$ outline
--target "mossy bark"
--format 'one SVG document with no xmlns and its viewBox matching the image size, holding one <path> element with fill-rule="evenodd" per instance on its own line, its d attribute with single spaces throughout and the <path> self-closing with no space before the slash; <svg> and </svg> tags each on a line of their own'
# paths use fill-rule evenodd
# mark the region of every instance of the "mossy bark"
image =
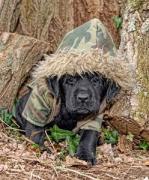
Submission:
<svg viewBox="0 0 149 180">
<path fill-rule="evenodd" d="M 126 122 L 131 122 L 133 128 L 129 129 L 133 134 L 138 125 L 141 127 L 137 130 L 140 135 L 149 140 L 149 133 L 148 129 L 149 119 L 149 63 L 148 59 L 149 55 L 149 30 L 148 7 L 148 0 L 142 1 L 132 1 L 128 0 L 128 1 L 125 5 L 125 9 L 123 9 L 123 27 L 121 31 L 121 40 L 120 49 L 128 60 L 133 69 L 135 73 L 136 84 L 131 92 L 128 96 L 124 97 L 117 102 L 112 108 L 110 114 L 114 117 L 111 121 L 114 126 L 123 132 L 123 126 L 118 126 Z"/>
</svg>

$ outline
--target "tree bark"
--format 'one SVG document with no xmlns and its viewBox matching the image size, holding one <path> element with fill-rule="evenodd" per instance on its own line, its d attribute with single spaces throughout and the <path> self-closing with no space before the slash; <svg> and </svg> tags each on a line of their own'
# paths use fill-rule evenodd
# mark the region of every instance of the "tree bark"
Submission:
<svg viewBox="0 0 149 180">
<path fill-rule="evenodd" d="M 72 0 L 17 0 L 12 0 L 14 1 L 6 0 L 2 0 L 0 4 L 0 31 L 15 32 L 19 33 L 20 34 L 30 36 L 39 39 L 43 41 L 47 41 L 51 43 L 51 53 L 55 50 L 63 36 L 67 32 L 74 27 L 73 12 L 73 7 Z"/>
<path fill-rule="evenodd" d="M 0 4 L 0 31 L 15 32 L 21 34 L 26 35 L 42 40 L 47 41 L 51 43 L 51 52 L 54 52 L 58 46 L 65 33 L 71 30 L 75 27 L 89 20 L 94 17 L 101 19 L 105 24 L 108 28 L 117 44 L 119 43 L 119 36 L 117 30 L 114 25 L 112 18 L 117 15 L 119 15 L 119 8 L 118 4 L 116 0 L 105 1 L 101 0 L 91 0 L 93 1 L 85 0 L 22 0 L 2 0 Z"/>
<path fill-rule="evenodd" d="M 75 27 L 76 27 L 87 21 L 92 18 L 96 18 L 95 17 L 100 19 L 108 29 L 112 36 L 117 46 L 119 45 L 120 37 L 118 31 L 115 27 L 113 20 L 114 15 L 115 16 L 119 16 L 120 14 L 120 9 L 119 4 L 117 0 L 74 0 L 73 4 L 74 6 L 74 23 Z"/>
<path fill-rule="evenodd" d="M 0 3 L 0 31 L 13 32 L 15 31 L 19 21 L 20 13 L 20 5 L 22 0 L 1 0 Z"/>
<path fill-rule="evenodd" d="M 73 17 L 73 12 L 72 1 L 70 0 L 37 0 L 39 1 L 33 0 L 23 0 L 21 4 L 20 9 L 21 13 L 20 14 L 20 20 L 18 26 L 16 30 L 18 33 L 28 35 L 36 38 L 42 40 L 47 41 L 51 43 L 51 52 L 55 51 L 63 36 L 66 32 L 73 28 L 73 22 L 74 24 Z"/>
<path fill-rule="evenodd" d="M 115 104 L 112 108 L 110 113 L 111 117 L 111 124 L 122 132 L 126 131 L 128 134 L 128 131 L 134 134 L 140 135 L 148 140 L 149 140 L 149 63 L 148 59 L 149 55 L 149 16 L 148 12 L 149 8 L 149 3 L 147 0 L 143 1 L 139 0 L 133 1 L 129 1 L 123 5 L 122 13 L 123 17 L 123 27 L 121 33 L 121 39 L 120 48 L 119 48 L 132 66 L 135 73 L 136 84 L 133 89 L 130 95 L 122 98 L 117 102 Z"/>
<path fill-rule="evenodd" d="M 32 67 L 40 60 L 43 54 L 44 53 L 48 53 L 49 50 L 50 52 L 50 44 L 47 43 L 30 37 L 4 32 L 0 34 L 0 105 L 1 107 L 5 107 L 9 109 L 11 109 L 12 106 L 17 94 L 19 88 L 24 81 Z"/>
</svg>

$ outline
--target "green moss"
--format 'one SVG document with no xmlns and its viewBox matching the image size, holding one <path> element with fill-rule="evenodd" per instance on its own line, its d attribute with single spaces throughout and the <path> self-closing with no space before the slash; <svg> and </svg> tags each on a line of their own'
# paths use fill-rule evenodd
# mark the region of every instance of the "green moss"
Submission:
<svg viewBox="0 0 149 180">
<path fill-rule="evenodd" d="M 137 78 L 140 85 L 140 90 L 137 96 L 138 96 L 139 104 L 138 108 L 137 115 L 140 119 L 145 120 L 148 118 L 149 114 L 149 63 L 148 59 L 149 55 L 148 49 L 149 37 L 145 36 L 139 41 L 138 52 L 138 59 L 137 70 L 138 70 L 137 74 Z"/>
<path fill-rule="evenodd" d="M 4 50 L 5 47 L 3 43 L 0 41 L 0 52 Z"/>
<path fill-rule="evenodd" d="M 140 9 L 141 6 L 143 2 L 143 0 L 128 0 L 128 6 L 133 9 L 136 10 L 136 9 Z"/>
</svg>

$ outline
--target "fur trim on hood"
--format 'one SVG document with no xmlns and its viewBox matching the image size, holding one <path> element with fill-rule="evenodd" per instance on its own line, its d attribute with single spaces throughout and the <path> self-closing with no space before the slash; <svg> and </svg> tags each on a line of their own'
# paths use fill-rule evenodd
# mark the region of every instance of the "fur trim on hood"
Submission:
<svg viewBox="0 0 149 180">
<path fill-rule="evenodd" d="M 51 76 L 58 76 L 59 78 L 65 74 L 73 75 L 77 74 L 81 75 L 83 73 L 87 72 L 92 73 L 96 72 L 97 73 L 103 74 L 106 78 L 111 79 L 118 83 L 123 90 L 129 90 L 133 87 L 134 83 L 134 77 L 133 79 L 132 69 L 130 65 L 123 57 L 120 53 L 116 53 L 118 54 L 116 56 L 112 56 L 108 53 L 104 54 L 102 50 L 96 49 L 91 49 L 90 51 L 86 52 L 82 52 L 82 51 L 78 53 L 78 51 L 75 52 L 75 50 L 67 52 L 62 51 L 58 53 L 49 56 L 44 54 L 45 60 L 40 62 L 35 69 L 33 73 L 33 79 L 39 81 L 44 78 Z"/>
</svg>

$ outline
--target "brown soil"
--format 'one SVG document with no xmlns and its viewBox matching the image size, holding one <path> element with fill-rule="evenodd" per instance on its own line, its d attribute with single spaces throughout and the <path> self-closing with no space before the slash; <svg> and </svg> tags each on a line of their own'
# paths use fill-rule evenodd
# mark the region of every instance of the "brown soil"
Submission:
<svg viewBox="0 0 149 180">
<path fill-rule="evenodd" d="M 22 135 L 15 134 L 1 124 L 0 125 L 1 130 L 0 135 L 0 180 L 11 180 L 9 179 L 26 180 L 61 180 L 71 179 L 78 180 L 78 179 L 85 180 L 110 180 L 114 179 L 119 180 L 149 180 L 149 153 L 141 150 L 130 150 L 124 153 L 120 153 L 118 146 L 112 147 L 111 145 L 105 144 L 102 145 L 97 148 L 97 164 L 91 167 L 80 161 L 78 164 L 77 159 L 74 164 L 74 159 L 69 157 L 65 158 L 62 162 L 59 157 L 59 153 L 57 149 L 59 148 L 50 143 L 51 148 L 53 152 L 51 155 L 46 152 L 40 153 L 39 149 L 32 146 L 30 142 Z"/>
</svg>

